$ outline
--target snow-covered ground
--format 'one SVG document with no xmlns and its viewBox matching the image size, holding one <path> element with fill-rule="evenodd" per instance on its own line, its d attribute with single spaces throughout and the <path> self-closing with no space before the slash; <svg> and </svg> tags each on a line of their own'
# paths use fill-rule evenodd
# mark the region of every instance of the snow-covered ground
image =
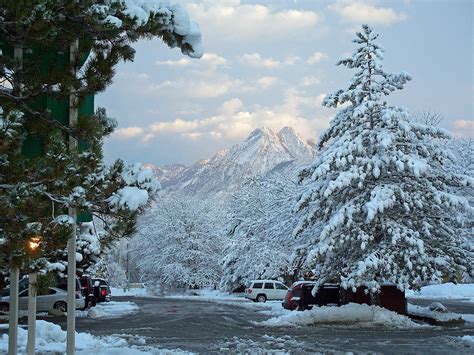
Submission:
<svg viewBox="0 0 474 355">
<path fill-rule="evenodd" d="M 119 353 L 118 351 L 128 349 L 122 354 L 138 354 L 147 353 L 140 350 L 136 344 L 145 345 L 145 340 L 139 337 L 128 341 L 118 336 L 107 336 L 97 337 L 87 333 L 76 333 L 76 350 L 78 350 L 78 354 L 90 354 L 91 349 L 98 353 Z M 66 349 L 66 331 L 61 330 L 61 326 L 39 319 L 36 323 L 36 352 L 41 352 L 45 353 L 49 352 L 64 353 Z M 27 330 L 20 327 L 18 329 L 18 345 L 20 354 L 26 350 L 27 338 Z M 0 339 L 0 351 L 8 351 L 8 335 L 4 334 Z"/>
<path fill-rule="evenodd" d="M 455 340 L 459 341 L 467 347 L 470 348 L 474 348 L 474 336 L 472 335 L 467 335 L 460 337 L 456 337 Z"/>
<path fill-rule="evenodd" d="M 407 291 L 406 293 L 407 297 L 414 298 L 442 299 L 464 299 L 469 301 L 474 302 L 474 284 L 463 284 L 443 283 L 445 284 L 431 285 L 422 287 L 420 291 Z"/>
<path fill-rule="evenodd" d="M 88 333 L 76 333 L 76 354 L 81 355 L 88 355 L 93 352 L 97 354 L 132 355 L 150 354 L 155 355 L 182 354 L 192 354 L 180 349 L 160 349 L 151 347 L 146 345 L 146 337 L 134 336 L 127 334 L 117 334 L 110 336 L 94 336 Z M 61 326 L 42 320 L 37 320 L 36 325 L 36 343 L 35 352 L 47 354 L 51 353 L 55 354 L 60 353 L 65 353 L 66 349 L 66 331 L 61 330 Z M 20 326 L 18 329 L 18 353 L 22 354 L 26 352 L 27 338 L 27 330 Z M 7 352 L 8 348 L 8 335 L 4 334 L 0 339 L 0 353 Z M 1 329 L 8 329 L 8 325 L 1 325 Z"/>
<path fill-rule="evenodd" d="M 125 290 L 121 288 L 117 288 L 111 287 L 111 293 L 112 297 L 123 296 L 133 296 L 144 297 L 151 296 L 146 288 L 133 288 Z"/>
<path fill-rule="evenodd" d="M 428 317 L 436 320 L 443 323 L 456 322 L 462 319 L 468 322 L 474 322 L 474 315 L 470 314 L 459 314 L 451 312 L 440 312 L 432 311 L 429 307 L 425 307 L 409 304 L 408 305 L 408 313 L 414 315 Z"/>
<path fill-rule="evenodd" d="M 134 288 L 124 291 L 124 289 L 118 288 L 111 288 L 112 297 L 119 297 L 123 296 L 132 297 L 159 297 L 175 299 L 204 300 L 202 301 L 226 301 L 230 302 L 235 301 L 239 302 L 246 301 L 243 294 L 233 294 L 217 290 L 210 289 L 188 290 L 184 292 L 170 292 L 163 295 L 156 295 L 156 293 L 146 288 Z"/>
<path fill-rule="evenodd" d="M 80 317 L 97 318 L 114 318 L 121 317 L 128 314 L 132 313 L 137 312 L 139 308 L 135 303 L 131 302 L 125 302 L 121 301 L 119 302 L 115 301 L 106 302 L 100 303 L 86 311 L 81 312 L 77 315 Z"/>
<path fill-rule="evenodd" d="M 272 318 L 266 321 L 254 323 L 257 325 L 270 326 L 303 326 L 317 324 L 351 324 L 355 323 L 360 324 L 403 328 L 414 327 L 419 327 L 420 325 L 413 322 L 407 317 L 385 309 L 375 306 L 370 306 L 363 304 L 348 304 L 340 307 L 316 307 L 311 310 L 300 312 L 289 312 Z"/>
<path fill-rule="evenodd" d="M 243 294 L 231 294 L 227 292 L 223 292 L 218 290 L 200 289 L 202 290 L 194 290 L 183 293 L 168 294 L 164 296 L 164 298 L 185 299 L 195 300 L 212 301 L 242 302 L 243 301 L 250 302 L 243 297 Z"/>
</svg>

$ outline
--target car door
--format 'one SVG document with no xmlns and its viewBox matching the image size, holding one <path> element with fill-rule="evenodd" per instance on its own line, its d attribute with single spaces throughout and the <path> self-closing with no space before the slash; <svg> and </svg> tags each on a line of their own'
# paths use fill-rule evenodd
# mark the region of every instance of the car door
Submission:
<svg viewBox="0 0 474 355">
<path fill-rule="evenodd" d="M 53 307 L 53 306 L 57 299 L 57 292 L 54 288 L 49 288 L 47 294 L 43 294 L 38 296 L 37 299 L 37 310 L 40 311 L 49 311 L 54 308 Z"/>
<path fill-rule="evenodd" d="M 19 293 L 19 309 L 22 310 L 27 310 L 28 308 L 28 289 L 25 290 Z"/>
<path fill-rule="evenodd" d="M 288 287 L 287 287 L 281 283 L 277 282 L 275 284 L 275 293 L 276 299 L 282 300 L 286 298 L 285 297 L 288 291 Z"/>
<path fill-rule="evenodd" d="M 274 300 L 275 298 L 275 290 L 274 283 L 272 282 L 265 282 L 264 285 L 264 291 L 268 300 Z"/>
</svg>

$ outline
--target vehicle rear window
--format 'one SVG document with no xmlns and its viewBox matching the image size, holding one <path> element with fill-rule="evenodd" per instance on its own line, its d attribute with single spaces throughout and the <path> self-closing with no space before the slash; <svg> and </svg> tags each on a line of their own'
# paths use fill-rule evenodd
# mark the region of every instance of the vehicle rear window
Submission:
<svg viewBox="0 0 474 355">
<path fill-rule="evenodd" d="M 274 284 L 272 283 L 265 283 L 265 284 L 264 288 L 267 289 L 274 289 Z"/>
<path fill-rule="evenodd" d="M 262 288 L 263 284 L 264 283 L 254 283 L 252 287 L 253 288 Z"/>
<path fill-rule="evenodd" d="M 276 288 L 276 289 L 283 290 L 287 290 L 287 287 L 286 286 L 282 284 L 277 283 L 275 284 Z"/>
<path fill-rule="evenodd" d="M 98 281 L 100 286 L 108 286 L 107 282 L 101 279 L 93 279 L 93 281 L 94 283 Z"/>
</svg>

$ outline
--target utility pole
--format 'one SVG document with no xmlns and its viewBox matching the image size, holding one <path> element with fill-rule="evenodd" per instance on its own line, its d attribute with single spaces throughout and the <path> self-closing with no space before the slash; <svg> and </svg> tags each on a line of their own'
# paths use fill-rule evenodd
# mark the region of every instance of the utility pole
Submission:
<svg viewBox="0 0 474 355">
<path fill-rule="evenodd" d="M 10 276 L 10 291 L 9 314 L 9 340 L 8 355 L 17 355 L 17 347 L 18 325 L 18 309 L 19 277 L 19 269 L 16 265 L 11 267 Z"/>
<path fill-rule="evenodd" d="M 130 276 L 129 259 L 129 242 L 127 242 L 126 247 L 126 263 L 127 281 L 127 290 L 130 291 Z"/>
<path fill-rule="evenodd" d="M 34 355 L 35 353 L 36 314 L 36 307 L 37 279 L 37 273 L 30 273 L 29 276 L 28 299 L 28 328 L 27 351 L 27 355 Z"/>
<path fill-rule="evenodd" d="M 9 340 L 8 355 L 16 355 L 17 353 L 18 320 L 18 305 L 19 283 L 19 267 L 13 261 L 10 273 L 10 291 L 9 314 Z M 14 56 L 15 64 L 17 69 L 22 69 L 23 55 L 23 48 L 15 45 L 14 52 Z M 14 94 L 21 96 L 21 84 L 15 79 L 14 86 Z"/>
<path fill-rule="evenodd" d="M 68 215 L 73 219 L 72 232 L 67 244 L 68 275 L 67 284 L 67 355 L 75 355 L 75 313 L 76 303 L 75 299 L 76 287 L 76 218 L 77 214 L 75 208 L 68 208 Z M 69 99 L 69 127 L 73 127 L 76 125 L 78 118 L 78 101 L 77 96 L 75 93 L 75 88 L 71 87 L 71 91 Z M 72 73 L 75 77 L 76 73 L 76 66 L 79 47 L 79 40 L 77 39 L 71 44 L 70 51 L 70 62 Z M 69 137 L 69 150 L 73 151 L 77 149 L 77 141 L 71 134 Z"/>
</svg>

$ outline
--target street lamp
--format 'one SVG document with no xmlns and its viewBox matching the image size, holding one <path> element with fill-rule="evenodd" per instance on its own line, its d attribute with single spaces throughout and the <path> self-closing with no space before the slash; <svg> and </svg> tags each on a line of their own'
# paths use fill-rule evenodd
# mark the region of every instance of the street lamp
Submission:
<svg viewBox="0 0 474 355">
<path fill-rule="evenodd" d="M 40 245 L 41 241 L 41 237 L 37 236 L 34 236 L 30 238 L 27 243 L 27 249 L 30 253 L 31 254 L 36 254 Z"/>
<path fill-rule="evenodd" d="M 37 273 L 32 271 L 29 275 L 28 302 L 28 328 L 27 351 L 27 355 L 34 355 L 35 351 L 35 344 L 36 322 L 36 311 L 37 277 Z M 28 239 L 27 245 L 27 250 L 28 254 L 32 255 L 36 255 L 40 250 L 40 246 L 42 239 L 40 236 L 33 236 Z"/>
</svg>

